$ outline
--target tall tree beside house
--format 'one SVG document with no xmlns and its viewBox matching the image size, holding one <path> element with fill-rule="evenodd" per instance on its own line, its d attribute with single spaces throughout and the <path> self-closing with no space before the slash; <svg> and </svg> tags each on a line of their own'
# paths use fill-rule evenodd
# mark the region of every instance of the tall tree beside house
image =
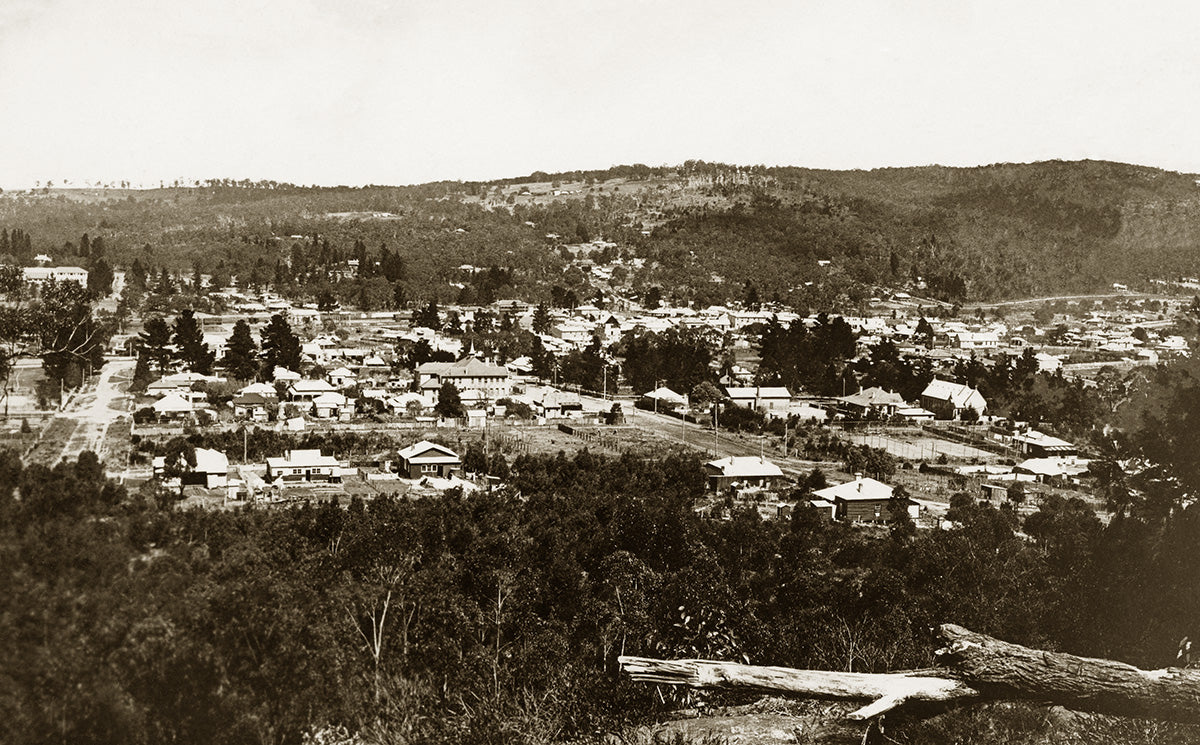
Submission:
<svg viewBox="0 0 1200 745">
<path fill-rule="evenodd" d="M 139 335 L 137 344 L 140 354 L 144 354 L 153 365 L 159 374 L 167 372 L 174 357 L 174 351 L 171 345 L 171 329 L 167 322 L 161 317 L 156 316 L 149 319 L 144 323 L 143 330 Z"/>
<path fill-rule="evenodd" d="M 447 381 L 442 384 L 435 407 L 435 412 L 440 416 L 446 418 L 460 418 L 466 413 L 462 404 L 459 389 L 451 382 Z"/>
<path fill-rule="evenodd" d="M 441 328 L 441 322 L 439 317 L 438 308 L 436 300 L 430 300 L 428 304 L 414 315 L 413 322 L 414 326 L 423 327 L 438 330 Z"/>
<path fill-rule="evenodd" d="M 551 326 L 551 319 L 548 308 L 545 303 L 539 303 L 533 316 L 532 323 L 532 330 L 538 334 L 544 334 L 549 333 Z"/>
<path fill-rule="evenodd" d="M 222 360 L 222 364 L 229 375 L 238 380 L 253 380 L 259 373 L 259 349 L 252 336 L 249 324 L 244 319 L 238 321 L 235 325 L 233 331 L 226 344 L 226 353 Z"/>
<path fill-rule="evenodd" d="M 192 309 L 186 309 L 176 318 L 173 334 L 173 341 L 176 347 L 178 356 L 188 367 L 193 372 L 206 375 L 211 373 L 215 355 L 204 341 L 202 331 Z"/>
<path fill-rule="evenodd" d="M 532 341 L 532 347 L 530 355 L 533 374 L 541 379 L 550 379 L 552 375 L 555 364 L 555 356 L 545 348 L 540 337 L 535 336 Z"/>
<path fill-rule="evenodd" d="M 126 282 L 129 286 L 141 291 L 147 290 L 147 272 L 144 266 L 139 259 L 135 258 L 129 268 L 126 278 Z"/>
<path fill-rule="evenodd" d="M 111 293 L 114 275 L 111 265 L 101 257 L 93 260 L 89 268 L 87 282 L 87 288 L 97 299 L 106 297 Z"/>
<path fill-rule="evenodd" d="M 286 319 L 280 314 L 274 314 L 261 334 L 263 370 L 265 376 L 273 379 L 274 367 L 281 367 L 297 372 L 301 366 L 301 346 L 298 338 L 292 331 Z"/>
<path fill-rule="evenodd" d="M 158 282 L 154 292 L 163 295 L 169 295 L 175 293 L 175 284 L 165 266 L 160 271 Z"/>
</svg>

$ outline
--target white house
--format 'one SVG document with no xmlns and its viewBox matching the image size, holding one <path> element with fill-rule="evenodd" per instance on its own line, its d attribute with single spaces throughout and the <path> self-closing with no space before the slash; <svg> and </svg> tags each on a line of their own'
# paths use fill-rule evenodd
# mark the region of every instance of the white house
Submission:
<svg viewBox="0 0 1200 745">
<path fill-rule="evenodd" d="M 921 406 L 933 412 L 940 419 L 958 419 L 966 409 L 974 409 L 980 416 L 986 409 L 986 401 L 979 391 L 969 386 L 939 379 L 932 380 L 921 395 Z"/>
<path fill-rule="evenodd" d="M 787 388 L 780 386 L 776 387 L 766 386 L 740 387 L 728 386 L 725 390 L 728 397 L 737 405 L 752 409 L 775 416 L 786 416 L 791 402 L 791 395 Z"/>
<path fill-rule="evenodd" d="M 327 481 L 340 481 L 340 465 L 336 458 L 322 455 L 321 450 L 288 450 L 286 457 L 267 458 L 267 481 L 273 482 L 280 479 L 287 481 L 312 481 L 316 480 Z"/>
<path fill-rule="evenodd" d="M 737 485 L 751 487 L 768 487 L 780 481 L 784 478 L 781 470 L 778 466 L 763 458 L 752 456 L 731 456 L 705 463 L 704 467 L 709 488 L 718 492 L 725 488 Z"/>
<path fill-rule="evenodd" d="M 26 267 L 22 269 L 25 282 L 36 285 L 40 285 L 50 281 L 63 282 L 73 282 L 86 286 L 88 278 L 88 270 L 78 267 L 69 266 L 57 267 L 40 266 L 36 267 Z"/>
</svg>

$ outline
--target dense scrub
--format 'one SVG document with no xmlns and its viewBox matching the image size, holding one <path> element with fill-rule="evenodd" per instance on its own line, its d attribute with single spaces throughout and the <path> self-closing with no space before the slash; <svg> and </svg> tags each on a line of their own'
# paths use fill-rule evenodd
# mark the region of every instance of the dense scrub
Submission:
<svg viewBox="0 0 1200 745">
<path fill-rule="evenodd" d="M 824 522 L 802 509 L 791 522 L 765 522 L 747 510 L 724 522 L 699 518 L 691 508 L 704 483 L 697 462 L 687 457 L 604 459 L 584 451 L 575 457 L 521 457 L 514 462 L 510 489 L 496 494 L 428 500 L 314 505 L 279 511 L 171 512 L 106 481 L 90 453 L 51 469 L 21 466 L 11 452 L 0 457 L 0 483 L 6 484 L 0 545 L 6 567 L 0 612 L 0 738 L 7 742 L 297 742 L 312 725 L 340 724 L 380 742 L 504 742 L 588 738 L 650 714 L 661 704 L 652 691 L 621 680 L 614 665 L 617 654 L 715 657 L 803 667 L 883 671 L 929 664 L 930 626 L 947 620 L 1021 643 L 1160 666 L 1172 662 L 1177 639 L 1195 630 L 1200 594 L 1191 566 L 1200 537 L 1200 513 L 1193 507 L 1164 522 L 1122 517 L 1106 528 L 1079 503 L 1050 503 L 1023 525 L 1031 540 L 1015 537 L 1015 515 L 956 499 L 958 529 L 914 536 L 908 531 L 872 534 Z"/>
</svg>

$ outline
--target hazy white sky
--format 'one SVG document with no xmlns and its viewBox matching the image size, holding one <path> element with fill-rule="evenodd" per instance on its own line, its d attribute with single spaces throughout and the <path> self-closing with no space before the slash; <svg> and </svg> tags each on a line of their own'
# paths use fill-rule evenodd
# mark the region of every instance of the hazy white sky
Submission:
<svg viewBox="0 0 1200 745">
<path fill-rule="evenodd" d="M 842 168 L 939 163 L 953 165 L 1060 158 L 1101 158 L 1200 172 L 1196 98 L 1200 89 L 1200 3 L 922 0 L 554 1 L 199 0 L 0 0 L 0 187 L 67 178 L 156 182 L 160 179 L 226 177 L 327 184 L 412 183 L 440 179 L 482 179 L 637 162 L 654 165 L 696 158 L 746 164 L 784 164 Z"/>
</svg>

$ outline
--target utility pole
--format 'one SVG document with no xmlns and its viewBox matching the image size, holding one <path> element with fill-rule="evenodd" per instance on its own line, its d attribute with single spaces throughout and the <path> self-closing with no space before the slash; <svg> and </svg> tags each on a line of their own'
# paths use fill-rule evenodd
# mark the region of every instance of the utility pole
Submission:
<svg viewBox="0 0 1200 745">
<path fill-rule="evenodd" d="M 714 447 L 713 454 L 716 458 L 719 448 L 718 422 L 719 410 L 719 402 L 713 402 L 713 421 Z"/>
</svg>

